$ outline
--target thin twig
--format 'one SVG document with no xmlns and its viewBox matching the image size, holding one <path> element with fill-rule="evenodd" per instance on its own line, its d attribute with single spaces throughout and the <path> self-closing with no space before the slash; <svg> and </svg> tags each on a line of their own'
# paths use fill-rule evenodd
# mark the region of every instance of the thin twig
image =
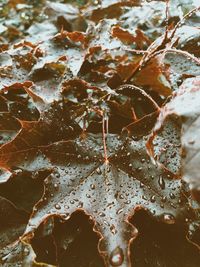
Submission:
<svg viewBox="0 0 200 267">
<path fill-rule="evenodd" d="M 170 39 L 172 39 L 174 36 L 177 30 L 184 22 L 184 21 L 194 13 L 200 10 L 200 6 L 198 7 L 197 7 L 191 10 L 183 16 L 183 18 L 178 21 L 180 22 L 176 22 L 178 23 L 174 26 L 174 29 L 173 29 L 169 38 Z"/>
<path fill-rule="evenodd" d="M 125 48 L 124 50 L 127 52 L 129 52 L 137 54 L 146 54 L 149 52 L 146 50 L 141 50 L 133 49 L 129 49 Z"/>
<path fill-rule="evenodd" d="M 134 85 L 127 84 L 123 84 L 125 85 L 120 86 L 118 90 L 116 91 L 121 90 L 130 89 L 130 90 L 139 92 L 140 94 L 146 98 L 152 103 L 155 108 L 155 109 L 159 111 L 160 109 L 160 108 L 154 99 L 142 89 Z"/>
<path fill-rule="evenodd" d="M 163 49 L 156 52 L 153 56 L 154 57 L 164 52 L 165 52 L 165 54 L 169 52 L 174 53 L 182 54 L 183 55 L 190 58 L 194 61 L 199 65 L 200 65 L 200 59 L 199 59 L 193 55 L 186 51 L 181 50 L 174 48 L 166 48 L 168 49 Z"/>
<path fill-rule="evenodd" d="M 140 70 L 143 65 L 158 54 L 160 54 L 160 51 L 164 52 L 165 53 L 170 50 L 166 49 L 163 49 L 159 50 L 161 47 L 162 49 L 164 45 L 167 45 L 167 42 L 172 41 L 177 30 L 184 22 L 184 21 L 194 13 L 200 10 L 200 6 L 193 9 L 186 14 L 185 14 L 183 18 L 179 20 L 179 21 L 175 26 L 170 35 L 169 37 L 168 34 L 169 33 L 167 25 L 166 25 L 167 29 L 164 34 L 159 38 L 161 38 L 161 42 L 160 45 L 159 45 L 154 48 L 153 48 L 157 41 L 157 39 L 150 45 L 144 54 L 138 65 L 133 71 L 129 77 L 126 81 L 127 82 L 131 81 L 132 78 L 135 73 L 139 70 Z M 166 16 L 167 20 L 165 21 L 167 22 L 166 24 L 168 24 L 169 8 L 169 1 L 167 0 L 166 3 Z M 193 59 L 197 62 L 199 61 L 197 58 L 188 53 L 188 57 L 192 58 Z M 175 40 L 171 45 L 169 44 L 171 50 L 171 48 L 176 42 Z M 181 50 L 177 51 L 175 51 L 180 53 Z"/>
</svg>

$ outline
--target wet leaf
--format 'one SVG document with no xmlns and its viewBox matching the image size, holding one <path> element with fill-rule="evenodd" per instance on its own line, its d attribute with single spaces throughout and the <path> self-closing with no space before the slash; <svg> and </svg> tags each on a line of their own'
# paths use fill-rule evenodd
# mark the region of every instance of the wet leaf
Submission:
<svg viewBox="0 0 200 267">
<path fill-rule="evenodd" d="M 113 266 L 190 266 L 198 266 L 198 259 L 193 260 L 200 246 L 199 230 L 200 222 L 200 187 L 198 171 L 199 161 L 199 78 L 200 72 L 199 45 L 199 2 L 194 0 L 169 1 L 97 0 L 56 1 L 38 0 L 2 0 L 0 4 L 0 215 L 0 266 L 78 266 L 82 267 Z M 173 227 L 174 233 L 171 246 L 165 238 Z M 137 219 L 142 210 L 149 214 L 145 219 Z M 148 230 L 143 232 L 146 221 Z M 178 228 L 183 229 L 177 234 Z"/>
<path fill-rule="evenodd" d="M 31 171 L 45 169 L 52 170 L 51 174 L 45 179 L 45 194 L 35 207 L 35 210 L 30 219 L 25 235 L 26 235 L 38 228 L 41 223 L 51 216 L 58 216 L 66 220 L 78 209 L 84 210 L 95 222 L 95 230 L 101 234 L 102 238 L 99 245 L 99 249 L 107 264 L 127 266 L 129 260 L 129 246 L 130 240 L 136 238 L 137 234 L 137 229 L 129 223 L 129 216 L 134 214 L 134 210 L 142 208 L 146 209 L 154 216 L 168 224 L 173 224 L 178 220 L 183 220 L 187 216 L 191 216 L 188 212 L 189 207 L 186 199 L 180 190 L 181 184 L 180 180 L 173 180 L 173 176 L 161 168 L 153 164 L 146 152 L 145 139 L 136 140 L 130 137 L 125 138 L 112 134 L 108 134 L 106 138 L 106 148 L 101 134 L 87 134 L 79 137 L 72 141 L 62 141 L 50 143 L 43 143 L 42 132 L 40 131 L 40 138 L 35 144 L 33 138 L 31 149 L 24 141 L 22 145 L 22 136 L 27 131 L 26 126 L 13 142 L 6 145 L 1 149 L 1 165 L 12 170 L 13 166 Z M 37 132 L 33 129 L 29 129 L 30 135 Z M 26 137 L 30 136 L 27 132 Z"/>
<path fill-rule="evenodd" d="M 178 131 L 178 142 L 181 142 L 182 148 L 182 167 L 181 169 L 183 180 L 189 183 L 190 189 L 195 191 L 195 195 L 198 200 L 198 193 L 200 182 L 198 172 L 198 167 L 200 159 L 199 154 L 199 144 L 198 140 L 199 132 L 199 93 L 200 95 L 199 85 L 200 81 L 198 77 L 196 78 L 190 78 L 185 81 L 180 87 L 178 92 L 174 94 L 171 100 L 163 107 L 159 116 L 158 121 L 155 127 L 156 136 L 160 132 L 166 132 L 165 127 L 167 120 L 175 121 L 181 123 L 181 133 Z M 176 158 L 181 153 L 177 153 L 177 149 L 173 149 L 173 156 L 172 154 L 168 156 L 168 161 L 164 163 L 166 168 L 170 161 L 175 161 L 169 159 L 173 157 Z M 177 139 L 176 134 L 173 134 L 173 140 L 169 140 L 169 145 L 176 145 L 181 146 L 174 140 Z M 154 142 L 158 138 L 154 136 Z M 179 165 L 175 158 L 176 164 L 174 165 Z M 162 150 L 164 147 L 162 142 L 162 144 Z M 177 172 L 173 169 L 172 167 L 172 171 Z M 170 130 L 168 130 L 170 134 L 171 135 Z M 167 150 L 170 150 L 168 146 Z M 177 161 L 180 161 L 179 157 Z M 155 143 L 152 144 L 155 146 Z"/>
</svg>

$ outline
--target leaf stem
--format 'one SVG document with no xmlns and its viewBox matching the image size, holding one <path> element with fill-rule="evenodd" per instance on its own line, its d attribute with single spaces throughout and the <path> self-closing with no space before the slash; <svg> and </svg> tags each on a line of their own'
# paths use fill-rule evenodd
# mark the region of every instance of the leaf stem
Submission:
<svg viewBox="0 0 200 267">
<path fill-rule="evenodd" d="M 106 123 L 104 115 L 103 114 L 102 121 L 102 128 L 103 142 L 104 154 L 105 162 L 107 165 L 109 161 L 108 160 L 107 150 L 106 141 L 106 134 L 105 123 Z"/>
</svg>

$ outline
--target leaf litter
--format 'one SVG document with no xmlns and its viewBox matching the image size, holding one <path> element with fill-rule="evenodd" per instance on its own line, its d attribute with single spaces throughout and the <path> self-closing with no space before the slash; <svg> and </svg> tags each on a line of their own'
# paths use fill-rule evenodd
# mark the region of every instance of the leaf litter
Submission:
<svg viewBox="0 0 200 267">
<path fill-rule="evenodd" d="M 195 2 L 188 0 L 183 4 L 174 0 L 164 2 L 160 1 L 25 1 L 5 1 L 1 2 L 0 39 L 0 169 L 0 214 L 3 219 L 0 225 L 1 239 L 0 261 L 3 266 L 65 266 L 71 262 L 69 257 L 62 256 L 72 251 L 73 244 L 84 244 L 85 240 L 81 241 L 87 228 L 81 228 L 83 232 L 70 226 L 70 221 L 80 215 L 87 225 L 88 220 L 97 238 L 98 252 L 84 258 L 81 264 L 77 257 L 72 266 L 95 266 L 95 260 L 101 266 L 137 266 L 134 256 L 134 245 L 137 252 L 137 240 L 140 240 L 140 225 L 134 224 L 134 220 L 141 211 L 145 211 L 151 220 L 173 227 L 180 226 L 185 229 L 183 235 L 198 254 L 200 218 L 199 208 L 200 196 L 200 185 L 198 171 L 200 159 L 198 135 L 199 129 L 199 82 L 200 62 L 198 50 L 199 42 L 199 32 L 198 23 L 200 8 Z M 43 240 L 55 255 L 50 261 L 40 247 L 38 240 Z M 66 226 L 63 242 L 59 243 L 57 235 L 60 223 Z"/>
</svg>

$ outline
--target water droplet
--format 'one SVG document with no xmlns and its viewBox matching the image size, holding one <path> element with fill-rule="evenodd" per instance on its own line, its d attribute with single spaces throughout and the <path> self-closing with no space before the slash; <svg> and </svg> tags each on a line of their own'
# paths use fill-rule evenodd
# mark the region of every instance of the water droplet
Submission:
<svg viewBox="0 0 200 267">
<path fill-rule="evenodd" d="M 116 247 L 118 248 L 115 248 L 112 252 L 110 256 L 110 264 L 113 266 L 119 266 L 123 263 L 124 257 L 122 249 L 120 247 Z"/>
<path fill-rule="evenodd" d="M 165 196 L 163 196 L 161 200 L 161 201 L 165 203 L 167 201 L 167 197 Z"/>
<path fill-rule="evenodd" d="M 165 189 L 165 182 L 162 176 L 159 176 L 159 178 L 158 183 L 161 189 Z"/>
<path fill-rule="evenodd" d="M 93 184 L 91 184 L 90 187 L 93 191 L 95 189 L 95 185 Z"/>
<path fill-rule="evenodd" d="M 68 213 L 66 213 L 62 215 L 62 217 L 64 220 L 68 220 L 70 218 L 70 214 Z"/>
<path fill-rule="evenodd" d="M 109 167 L 108 165 L 106 170 L 108 174 L 111 170 L 110 166 Z"/>
<path fill-rule="evenodd" d="M 100 168 L 98 167 L 96 170 L 97 174 L 101 175 L 100 174 L 102 173 Z"/>
<path fill-rule="evenodd" d="M 99 216 L 101 217 L 105 217 L 105 214 L 103 212 L 99 212 Z"/>
<path fill-rule="evenodd" d="M 123 212 L 123 209 L 121 208 L 117 210 L 116 214 L 119 214 Z"/>
<path fill-rule="evenodd" d="M 170 224 L 174 224 L 175 222 L 175 217 L 171 214 L 164 214 L 163 218 L 165 223 Z"/>
<path fill-rule="evenodd" d="M 141 181 L 140 183 L 140 188 L 143 188 L 144 186 L 144 185 Z"/>
<path fill-rule="evenodd" d="M 185 222 L 188 223 L 189 221 L 189 219 L 187 218 L 185 218 Z"/>
<path fill-rule="evenodd" d="M 30 252 L 29 248 L 25 247 L 24 250 L 24 255 L 27 256 Z"/>
<path fill-rule="evenodd" d="M 55 174 L 56 178 L 59 178 L 61 176 L 59 175 L 61 174 L 57 173 Z"/>
<path fill-rule="evenodd" d="M 56 182 L 54 185 L 55 190 L 56 189 L 58 188 L 58 184 Z"/>
<path fill-rule="evenodd" d="M 150 200 L 153 204 L 156 200 L 155 195 L 154 195 L 152 196 L 151 196 Z"/>
<path fill-rule="evenodd" d="M 115 235 L 117 232 L 117 231 L 114 225 L 112 224 L 110 227 L 111 233 Z"/>
<path fill-rule="evenodd" d="M 82 208 L 83 206 L 83 202 L 79 202 L 78 207 L 78 208 Z"/>
<path fill-rule="evenodd" d="M 61 206 L 58 204 L 56 204 L 55 207 L 57 209 L 61 209 Z"/>
<path fill-rule="evenodd" d="M 171 199 L 174 199 L 175 197 L 176 196 L 172 193 L 169 194 L 169 195 Z"/>
</svg>

